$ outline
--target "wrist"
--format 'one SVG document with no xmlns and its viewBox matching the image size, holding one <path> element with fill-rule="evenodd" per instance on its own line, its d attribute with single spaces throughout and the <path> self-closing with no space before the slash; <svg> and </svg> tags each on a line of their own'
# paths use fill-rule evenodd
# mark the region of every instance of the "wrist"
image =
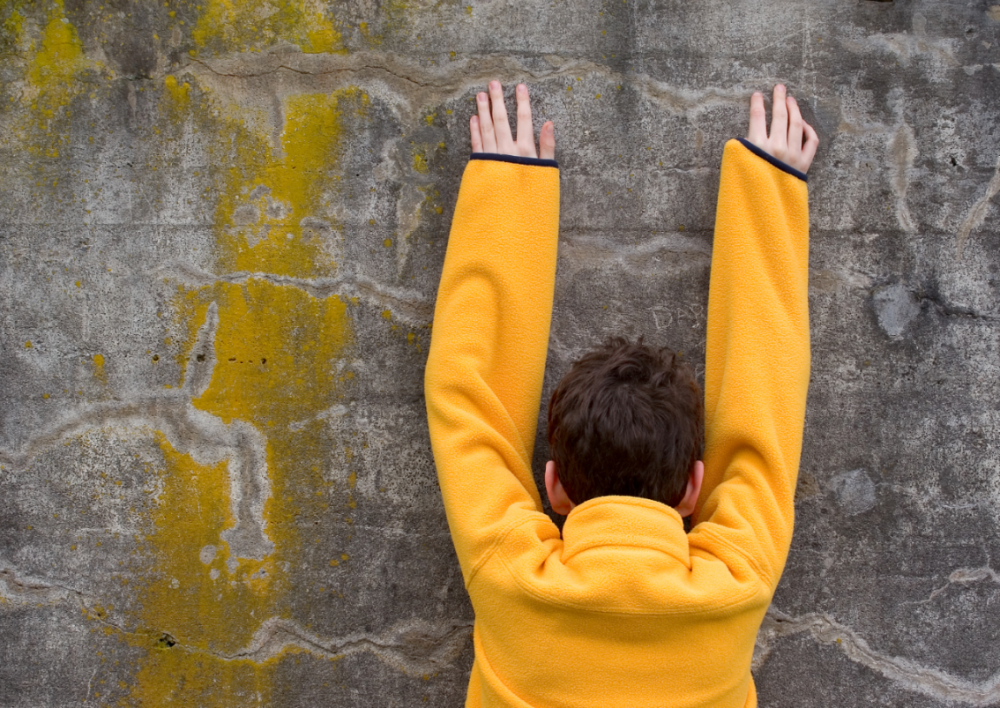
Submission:
<svg viewBox="0 0 1000 708">
<path fill-rule="evenodd" d="M 779 169 L 800 179 L 805 182 L 808 182 L 807 174 L 803 171 L 776 157 L 765 149 L 745 138 L 738 138 L 739 142 L 753 153 Z"/>
<path fill-rule="evenodd" d="M 552 159 L 537 158 L 498 153 L 480 152 L 473 152 L 470 156 L 470 160 L 490 160 L 524 165 L 550 167 L 558 168 L 559 166 L 556 160 Z"/>
</svg>

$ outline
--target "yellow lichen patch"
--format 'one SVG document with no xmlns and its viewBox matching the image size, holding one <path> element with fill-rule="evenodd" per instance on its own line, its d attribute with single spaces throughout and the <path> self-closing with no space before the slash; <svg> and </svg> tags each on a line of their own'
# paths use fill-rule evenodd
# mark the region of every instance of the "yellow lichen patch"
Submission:
<svg viewBox="0 0 1000 708">
<path fill-rule="evenodd" d="M 71 102 L 82 92 L 85 85 L 80 79 L 84 71 L 95 66 L 83 53 L 83 47 L 74 27 L 66 16 L 62 0 L 52 0 L 44 3 L 0 3 L 0 16 L 10 9 L 2 25 L 3 35 L 0 48 L 15 50 L 25 61 L 11 63 L 11 68 L 22 66 L 24 71 L 17 79 L 15 96 L 11 96 L 15 117 L 7 129 L 7 139 L 29 155 L 46 158 L 58 158 L 70 143 L 70 129 L 68 123 Z M 48 160 L 31 161 L 31 166 L 39 173 L 35 186 L 56 187 L 60 180 L 45 170 Z M 32 21 L 20 12 L 32 10 Z"/>
<path fill-rule="evenodd" d="M 287 591 L 294 578 L 278 570 L 303 568 L 305 529 L 312 530 L 329 506 L 329 499 L 313 493 L 327 484 L 320 471 L 328 467 L 333 432 L 320 414 L 342 399 L 346 384 L 337 366 L 352 338 L 346 303 L 337 296 L 315 297 L 297 281 L 330 274 L 337 266 L 328 248 L 338 225 L 330 223 L 330 200 L 336 197 L 342 118 L 367 111 L 368 97 L 353 88 L 331 94 L 290 95 L 283 100 L 279 144 L 273 144 L 271 128 L 238 106 L 220 106 L 191 79 L 191 87 L 168 77 L 162 99 L 167 115 L 190 128 L 209 132 L 213 163 L 222 166 L 214 175 L 216 272 L 247 274 L 201 287 L 179 286 L 174 297 L 172 339 L 181 348 L 177 360 L 185 377 L 213 360 L 194 346 L 203 327 L 213 323 L 214 361 L 206 388 L 191 403 L 227 424 L 252 425 L 264 441 L 269 492 L 263 500 L 264 531 L 274 550 L 261 561 L 231 558 L 220 532 L 232 525 L 226 468 L 220 466 L 223 487 L 216 490 L 216 468 L 199 467 L 189 457 L 166 451 L 170 478 L 186 486 L 188 497 L 174 502 L 170 517 L 177 519 L 191 506 L 203 510 L 219 508 L 212 520 L 177 530 L 187 539 L 175 541 L 202 584 L 215 581 L 217 594 L 200 610 L 222 618 L 199 634 L 190 631 L 167 650 L 152 641 L 136 689 L 143 705 L 164 703 L 167 695 L 173 704 L 216 706 L 267 702 L 279 656 L 265 662 L 225 661 L 202 653 L 203 648 L 228 656 L 246 647 L 263 622 L 272 617 L 295 618 L 296 598 Z M 171 601 L 173 577 L 181 589 L 195 578 L 174 574 L 162 583 L 156 580 L 144 605 L 153 609 Z M 174 567 L 167 548 L 155 546 L 159 567 Z M 209 545 L 219 549 L 207 566 L 199 557 L 200 549 Z M 189 659 L 178 650 L 194 642 Z M 242 12 L 223 2 L 212 6 Z M 165 491 L 175 483 L 164 480 Z"/>
<path fill-rule="evenodd" d="M 330 19 L 325 16 L 322 3 L 307 0 L 303 2 L 272 2 L 268 0 L 208 0 L 191 36 L 199 48 L 231 52 L 258 51 L 279 43 L 292 43 L 307 53 L 345 52 L 340 36 Z"/>
<path fill-rule="evenodd" d="M 164 85 L 165 91 L 159 107 L 165 122 L 160 124 L 182 126 L 191 115 L 192 103 L 192 86 L 188 81 L 180 80 L 175 76 L 167 74 L 164 78 Z M 160 128 L 154 126 L 153 132 L 157 135 L 161 134 Z"/>
<path fill-rule="evenodd" d="M 220 159 L 229 162 L 216 211 L 216 225 L 220 230 L 220 265 L 223 269 L 302 277 L 331 274 L 336 264 L 323 251 L 320 233 L 302 223 L 304 218 L 314 217 L 320 225 L 326 214 L 324 192 L 330 188 L 328 176 L 339 157 L 341 137 L 341 102 L 354 101 L 362 114 L 367 108 L 368 98 L 352 88 L 329 94 L 308 94 L 291 96 L 284 101 L 284 119 L 280 151 L 272 149 L 268 135 L 256 133 L 244 125 L 232 124 L 232 142 L 218 147 Z"/>
<path fill-rule="evenodd" d="M 14 45 L 18 45 L 21 41 L 24 34 L 24 17 L 15 7 L 3 23 L 3 33 Z"/>
<path fill-rule="evenodd" d="M 227 567 L 229 552 L 220 532 L 233 525 L 229 496 L 230 484 L 226 460 L 214 465 L 199 465 L 189 455 L 178 453 L 162 435 L 159 440 L 166 467 L 160 472 L 163 488 L 153 515 L 153 532 L 147 539 L 147 546 L 156 562 L 150 583 L 140 591 L 140 615 L 135 623 L 142 629 L 127 640 L 147 649 L 147 657 L 135 678 L 132 695 L 144 706 L 175 705 L 224 706 L 262 697 L 265 705 L 269 683 L 260 666 L 249 661 L 223 661 L 218 655 L 232 655 L 248 645 L 260 622 L 274 610 L 273 584 L 280 583 L 281 568 L 271 561 L 240 560 L 232 574 Z"/>
<path fill-rule="evenodd" d="M 94 367 L 93 374 L 95 378 L 102 383 L 107 383 L 107 379 L 104 367 L 105 363 L 105 357 L 101 354 L 96 354 L 92 357 L 93 367 Z"/>
<path fill-rule="evenodd" d="M 237 418 L 263 427 L 271 422 L 283 427 L 318 413 L 331 405 L 336 397 L 334 364 L 348 338 L 347 306 L 335 296 L 321 300 L 294 286 L 280 286 L 261 280 L 251 279 L 244 284 L 218 283 L 213 290 L 219 304 L 219 322 L 215 338 L 216 364 L 209 387 L 193 405 L 219 416 L 227 423 Z"/>
<path fill-rule="evenodd" d="M 413 163 L 414 169 L 420 173 L 425 173 L 429 170 L 428 160 L 426 155 L 422 150 L 414 152 Z"/>
<path fill-rule="evenodd" d="M 166 613 L 169 621 L 152 625 L 168 633 L 177 646 L 164 648 L 156 636 L 148 639 L 149 652 L 137 677 L 135 693 L 143 705 L 162 704 L 220 706 L 240 704 L 260 694 L 266 706 L 279 656 L 263 663 L 219 660 L 200 651 L 231 654 L 248 645 L 254 633 L 268 617 L 288 615 L 287 579 L 280 569 L 301 563 L 301 541 L 296 520 L 318 516 L 326 503 L 305 492 L 324 485 L 319 471 L 330 444 L 326 425 L 314 417 L 342 395 L 334 378 L 336 361 L 350 337 L 345 306 L 335 295 L 321 300 L 294 286 L 252 279 L 243 284 L 219 282 L 195 291 L 179 291 L 173 302 L 190 333 L 189 350 L 213 300 L 219 309 L 215 337 L 215 364 L 209 387 L 193 404 L 227 422 L 247 421 L 267 436 L 266 464 L 271 490 L 262 514 L 275 551 L 262 561 L 239 559 L 233 576 L 228 572 L 229 551 L 220 533 L 233 525 L 226 462 L 212 467 L 199 465 L 162 442 L 167 467 L 156 519 L 157 533 L 150 543 L 163 574 L 146 592 L 142 603 L 153 614 Z M 203 616 L 209 618 L 196 628 L 189 626 Z M 201 551 L 210 546 L 215 550 L 207 556 Z"/>
<path fill-rule="evenodd" d="M 80 89 L 75 80 L 77 76 L 88 64 L 75 29 L 65 16 L 63 0 L 55 0 L 48 14 L 47 21 L 29 64 L 27 73 L 28 89 L 25 94 L 35 112 L 38 128 L 46 128 L 49 120 L 56 116 L 57 111 L 67 106 Z"/>
<path fill-rule="evenodd" d="M 70 136 L 53 133 L 52 122 L 68 115 L 68 105 L 82 89 L 77 77 L 90 64 L 83 53 L 83 47 L 74 27 L 66 17 L 62 0 L 55 0 L 49 10 L 45 26 L 37 40 L 30 43 L 28 53 L 30 57 L 21 96 L 22 103 L 31 109 L 21 130 L 34 129 L 35 134 L 24 132 L 18 136 L 30 154 L 59 157 L 59 144 L 67 144 Z M 15 21 L 22 33 L 24 20 Z"/>
<path fill-rule="evenodd" d="M 188 124 L 209 132 L 213 164 L 221 166 L 214 171 L 215 213 L 218 267 L 221 271 L 247 271 L 297 277 L 331 275 L 337 266 L 330 250 L 338 225 L 331 219 L 329 205 L 339 186 L 336 165 L 340 156 L 343 111 L 365 117 L 371 99 L 354 87 L 327 94 L 300 94 L 287 97 L 282 104 L 279 144 L 271 143 L 275 131 L 268 115 L 239 105 L 218 103 L 204 93 L 195 94 L 196 87 L 168 75 L 160 109 L 172 124 Z"/>
<path fill-rule="evenodd" d="M 187 82 L 178 82 L 175 76 L 171 75 L 167 75 L 164 80 L 165 85 L 173 99 L 176 103 L 185 106 L 190 100 L 190 84 Z"/>
<path fill-rule="evenodd" d="M 191 351 L 195 343 L 199 328 L 205 323 L 207 312 L 217 288 L 207 287 L 194 290 L 190 290 L 179 284 L 176 293 L 172 300 L 172 308 L 177 322 L 183 333 L 182 339 L 183 343 L 181 351 L 175 355 L 175 360 L 180 368 L 180 380 L 177 386 L 182 387 L 186 377 Z M 152 358 L 154 362 L 158 361 L 158 354 Z"/>
</svg>

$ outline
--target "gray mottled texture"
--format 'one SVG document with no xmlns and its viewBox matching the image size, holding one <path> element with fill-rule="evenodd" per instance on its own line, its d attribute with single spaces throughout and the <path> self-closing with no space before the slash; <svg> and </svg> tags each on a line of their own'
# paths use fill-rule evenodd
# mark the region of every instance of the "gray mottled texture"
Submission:
<svg viewBox="0 0 1000 708">
<path fill-rule="evenodd" d="M 701 0 L 514 0 L 246 3 L 13 0 L 0 9 L 0 706 L 90 705 L 460 706 L 472 657 L 470 609 L 452 551 L 426 435 L 422 381 L 436 287 L 467 146 L 472 96 L 491 78 L 531 85 L 536 121 L 555 120 L 563 190 L 558 280 L 545 394 L 576 357 L 610 333 L 672 344 L 701 367 L 718 167 L 724 140 L 744 133 L 748 94 L 785 81 L 823 140 L 811 174 L 813 368 L 793 546 L 785 574 L 759 637 L 754 667 L 762 706 L 1000 706 L 1000 340 L 1000 209 L 1000 6 L 981 0 Z M 547 457 L 541 434 L 534 453 L 537 472 Z"/>
</svg>

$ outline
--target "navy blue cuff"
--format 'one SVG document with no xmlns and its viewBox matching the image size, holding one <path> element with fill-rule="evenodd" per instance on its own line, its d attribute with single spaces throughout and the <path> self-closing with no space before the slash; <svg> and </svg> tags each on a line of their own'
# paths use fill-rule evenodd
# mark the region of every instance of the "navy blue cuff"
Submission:
<svg viewBox="0 0 1000 708">
<path fill-rule="evenodd" d="M 553 167 L 558 169 L 558 164 L 555 160 L 535 158 L 493 153 L 480 152 L 470 154 L 470 159 L 475 160 L 491 160 L 526 165 Z"/>
<path fill-rule="evenodd" d="M 738 138 L 739 142 L 757 156 L 760 157 L 779 169 L 806 182 L 808 181 L 807 175 L 769 154 L 765 151 L 743 138 Z"/>
</svg>

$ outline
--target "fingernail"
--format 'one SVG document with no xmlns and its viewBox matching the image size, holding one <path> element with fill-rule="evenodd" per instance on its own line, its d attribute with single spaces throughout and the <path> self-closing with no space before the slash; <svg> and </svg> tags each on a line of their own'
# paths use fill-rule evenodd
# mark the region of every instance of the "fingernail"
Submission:
<svg viewBox="0 0 1000 708">
<path fill-rule="evenodd" d="M 786 87 L 782 84 L 778 84 L 776 88 L 782 91 L 786 91 Z"/>
<path fill-rule="evenodd" d="M 522 93 L 526 93 L 527 91 L 527 86 L 523 84 L 519 84 L 517 87 L 518 92 Z"/>
<path fill-rule="evenodd" d="M 490 88 L 495 90 L 500 88 L 500 85 L 498 81 L 491 81 L 490 84 Z"/>
<path fill-rule="evenodd" d="M 487 97 L 487 95 L 485 92 L 481 92 L 477 94 L 477 100 L 482 101 L 486 101 Z"/>
</svg>

